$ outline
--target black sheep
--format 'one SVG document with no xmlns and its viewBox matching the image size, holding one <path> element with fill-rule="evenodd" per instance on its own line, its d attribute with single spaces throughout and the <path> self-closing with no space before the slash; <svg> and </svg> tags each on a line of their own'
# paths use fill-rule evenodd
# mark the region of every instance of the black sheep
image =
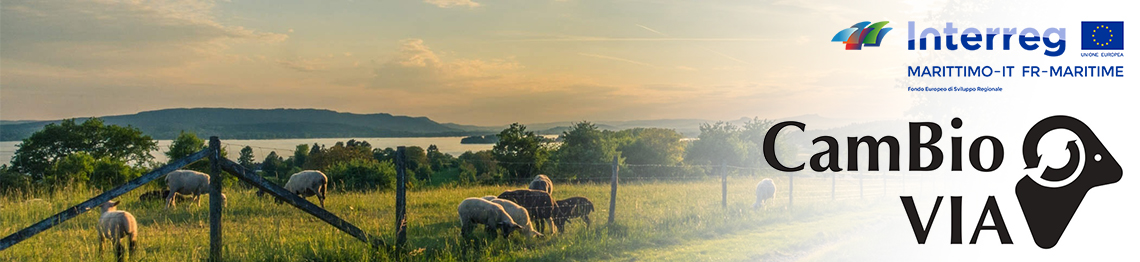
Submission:
<svg viewBox="0 0 1140 262">
<path fill-rule="evenodd" d="M 559 231 L 563 231 L 564 225 L 572 218 L 582 218 L 588 227 L 590 226 L 591 222 L 589 215 L 595 209 L 592 203 L 588 198 L 582 197 L 573 197 L 556 201 L 557 208 L 553 219 L 556 227 Z"/>
<path fill-rule="evenodd" d="M 547 223 L 552 221 L 557 208 L 557 204 L 549 194 L 544 191 L 525 189 L 506 191 L 499 195 L 498 198 L 509 200 L 518 204 L 528 211 L 530 218 L 534 222 L 537 231 L 543 234 Z M 550 233 L 557 233 L 556 228 L 552 227 Z"/>
</svg>

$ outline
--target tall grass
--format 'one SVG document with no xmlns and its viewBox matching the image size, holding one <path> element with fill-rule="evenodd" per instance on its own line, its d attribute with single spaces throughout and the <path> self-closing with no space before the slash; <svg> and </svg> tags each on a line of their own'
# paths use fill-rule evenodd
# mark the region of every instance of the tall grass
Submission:
<svg viewBox="0 0 1140 262">
<path fill-rule="evenodd" d="M 607 224 L 610 184 L 557 184 L 554 197 L 584 196 L 593 200 L 596 210 L 591 216 L 595 224 L 588 228 L 578 219 L 567 226 L 566 232 L 532 240 L 515 233 L 509 240 L 491 239 L 478 229 L 470 241 L 460 238 L 456 207 L 463 198 L 497 194 L 511 187 L 499 186 L 446 187 L 414 190 L 408 193 L 408 246 L 401 250 L 376 250 L 291 206 L 275 204 L 271 199 L 256 197 L 253 190 L 232 187 L 225 189 L 229 202 L 223 213 L 224 258 L 236 261 L 387 261 L 399 257 L 411 261 L 504 261 L 527 260 L 558 261 L 603 260 L 627 256 L 640 249 L 655 248 L 714 238 L 762 228 L 780 223 L 809 220 L 832 214 L 859 210 L 867 205 L 859 201 L 796 201 L 794 209 L 786 210 L 787 196 L 780 191 L 764 210 L 752 210 L 754 187 L 760 178 L 740 178 L 729 183 L 728 208 L 721 208 L 721 181 L 653 182 L 621 184 L 614 224 Z M 139 221 L 140 248 L 131 261 L 200 261 L 208 256 L 208 196 L 202 196 L 202 207 L 179 201 L 177 208 L 165 210 L 162 202 L 140 202 L 137 197 L 146 190 L 139 189 L 120 197 L 120 209 L 133 213 Z M 115 259 L 109 242 L 100 253 L 95 228 L 98 211 L 93 210 L 39 234 L 0 253 L 0 261 L 102 261 Z M 394 192 L 330 192 L 325 204 L 328 210 L 370 233 L 394 242 Z M 0 235 L 7 235 L 97 194 L 94 190 L 74 189 L 49 193 L 0 195 Z M 815 192 L 830 189 L 830 183 L 800 183 L 797 179 L 796 190 Z M 784 180 L 777 178 L 777 184 L 784 190 Z M 815 236 L 809 229 L 803 239 Z"/>
</svg>

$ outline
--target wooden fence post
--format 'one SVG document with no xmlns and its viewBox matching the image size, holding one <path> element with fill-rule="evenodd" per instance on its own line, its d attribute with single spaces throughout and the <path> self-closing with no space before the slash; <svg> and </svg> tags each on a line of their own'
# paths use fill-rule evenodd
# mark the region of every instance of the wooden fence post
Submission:
<svg viewBox="0 0 1140 262">
<path fill-rule="evenodd" d="M 395 213 L 396 213 L 396 243 L 397 247 L 403 247 L 406 241 L 406 187 L 407 179 L 405 159 L 405 146 L 398 146 L 396 153 L 396 165 L 397 177 Z"/>
<path fill-rule="evenodd" d="M 221 255 L 223 246 L 221 221 L 223 200 L 221 194 L 223 178 L 223 174 L 220 167 L 220 139 L 216 136 L 211 136 L 209 143 L 210 152 L 208 156 L 210 163 L 209 217 L 210 241 L 210 248 L 209 261 L 222 261 Z"/>
<path fill-rule="evenodd" d="M 720 169 L 722 176 L 722 207 L 727 208 L 727 176 L 728 174 L 726 160 L 722 159 L 721 167 Z"/>
<path fill-rule="evenodd" d="M 618 157 L 614 155 L 612 163 L 613 171 L 611 179 L 611 193 L 609 209 L 609 214 L 608 223 L 613 224 L 615 219 L 616 203 L 617 192 L 618 186 L 618 173 L 619 169 L 618 162 Z"/>
</svg>

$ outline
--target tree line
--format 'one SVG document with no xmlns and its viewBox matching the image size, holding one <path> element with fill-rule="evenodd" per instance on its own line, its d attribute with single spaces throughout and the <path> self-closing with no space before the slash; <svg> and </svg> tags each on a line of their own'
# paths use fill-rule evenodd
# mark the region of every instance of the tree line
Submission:
<svg viewBox="0 0 1140 262">
<path fill-rule="evenodd" d="M 773 121 L 753 119 L 739 127 L 725 122 L 702 124 L 697 139 L 687 139 L 673 129 L 637 128 L 614 131 L 601 129 L 591 122 L 577 122 L 555 139 L 539 136 L 517 122 L 493 136 L 498 140 L 490 150 L 468 151 L 456 156 L 441 152 L 435 144 L 427 147 L 411 146 L 405 148 L 406 166 L 409 187 L 509 183 L 525 181 L 540 173 L 565 181 L 608 181 L 612 171 L 612 161 L 616 157 L 623 177 L 653 179 L 701 178 L 711 173 L 711 166 L 724 165 L 755 167 L 765 167 L 761 148 L 764 135 L 772 125 Z M 159 149 L 156 141 L 136 128 L 104 124 L 96 117 L 79 124 L 73 119 L 47 125 L 22 141 L 9 165 L 0 165 L 0 192 L 54 189 L 69 186 L 108 188 L 119 185 L 165 163 L 157 163 L 149 153 Z M 279 184 L 284 184 L 289 175 L 305 170 L 320 170 L 328 175 L 332 190 L 386 190 L 394 187 L 396 150 L 392 148 L 374 148 L 366 141 L 348 140 L 330 145 L 300 144 L 291 152 L 271 152 L 259 162 L 254 157 L 252 148 L 248 146 L 241 149 L 236 162 Z M 192 132 L 181 132 L 164 153 L 172 161 L 205 149 L 205 141 Z M 776 148 L 780 158 L 793 157 L 797 149 L 783 141 L 777 141 Z M 208 161 L 202 159 L 185 168 L 208 172 Z M 236 179 L 229 175 L 226 184 L 232 184 Z"/>
</svg>

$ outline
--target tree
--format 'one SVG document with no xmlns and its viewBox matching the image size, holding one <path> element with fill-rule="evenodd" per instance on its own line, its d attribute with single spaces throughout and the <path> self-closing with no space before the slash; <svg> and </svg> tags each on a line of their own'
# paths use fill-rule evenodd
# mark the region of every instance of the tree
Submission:
<svg viewBox="0 0 1140 262">
<path fill-rule="evenodd" d="M 473 181 L 474 181 L 486 184 L 496 182 L 501 180 L 503 175 L 504 169 L 498 165 L 494 155 L 489 149 L 477 152 L 467 151 L 458 157 L 461 166 L 469 165 L 475 169 L 474 177 Z"/>
<path fill-rule="evenodd" d="M 320 153 L 320 152 L 322 149 L 322 147 L 316 143 L 314 143 L 311 147 L 309 153 L 310 156 Z"/>
<path fill-rule="evenodd" d="M 509 128 L 505 129 L 498 134 L 499 140 L 492 149 L 492 153 L 501 166 L 506 170 L 512 179 L 520 180 L 529 178 L 537 175 L 542 166 L 546 162 L 548 155 L 548 151 L 542 145 L 542 138 L 530 131 L 526 131 L 526 127 L 517 123 L 513 123 Z"/>
<path fill-rule="evenodd" d="M 277 178 L 282 181 L 284 181 L 282 177 L 284 174 L 280 174 L 279 170 L 283 165 L 283 160 L 275 151 L 271 151 L 262 162 L 262 166 L 261 170 L 268 176 Z"/>
<path fill-rule="evenodd" d="M 130 180 L 141 176 L 142 170 L 135 169 L 120 161 L 109 158 L 101 158 L 96 160 L 92 171 L 89 185 L 100 188 L 105 188 L 118 186 Z"/>
<path fill-rule="evenodd" d="M 747 155 L 744 163 L 753 166 L 768 168 L 770 167 L 766 162 L 763 152 L 763 143 L 765 135 L 775 123 L 773 120 L 762 120 L 758 118 L 753 118 L 745 123 L 740 133 L 740 139 L 745 144 Z M 796 152 L 795 146 L 789 143 L 787 136 L 778 136 L 774 146 L 777 156 L 781 159 L 793 159 Z M 781 132 L 788 132 L 788 130 L 784 130 Z"/>
<path fill-rule="evenodd" d="M 589 122 L 581 122 L 575 124 L 570 130 L 564 131 L 561 137 L 563 143 L 551 157 L 556 160 L 551 162 L 556 166 L 557 174 L 585 178 L 596 178 L 610 175 L 612 167 L 610 164 L 615 156 L 619 156 L 616 144 L 608 137 L 613 136 L 600 130 L 593 124 Z"/>
<path fill-rule="evenodd" d="M 394 161 L 396 154 L 396 150 L 390 147 L 381 150 L 377 148 L 373 150 L 373 158 L 380 162 L 386 161 L 390 161 L 390 162 Z"/>
<path fill-rule="evenodd" d="M 96 159 L 90 155 L 84 152 L 77 152 L 63 158 L 55 163 L 45 177 L 44 183 L 50 187 L 57 187 L 75 184 L 85 184 L 93 187 L 102 188 L 117 186 L 137 177 L 141 176 L 142 170 L 130 167 L 124 162 L 106 157 Z"/>
<path fill-rule="evenodd" d="M 461 162 L 459 165 L 460 172 L 459 175 L 459 183 L 462 185 L 469 185 L 474 184 L 477 180 L 478 172 L 476 168 L 473 164 L 465 162 Z"/>
<path fill-rule="evenodd" d="M 338 142 L 332 147 L 322 149 L 316 154 L 310 154 L 304 166 L 305 169 L 326 171 L 326 168 L 336 163 L 345 162 L 355 159 L 372 159 L 371 149 L 364 150 L 367 148 L 357 146 L 349 147 L 342 142 Z"/>
<path fill-rule="evenodd" d="M 293 165 L 298 167 L 302 167 L 306 162 L 310 152 L 310 147 L 306 144 L 300 144 L 296 146 L 293 157 Z"/>
<path fill-rule="evenodd" d="M 353 159 L 346 162 L 341 162 L 331 165 L 325 173 L 334 187 L 340 190 L 385 190 L 393 188 L 395 184 L 395 177 L 396 173 L 394 165 L 390 162 L 383 162 L 370 159 Z"/>
<path fill-rule="evenodd" d="M 441 171 L 451 166 L 455 159 L 454 157 L 449 154 L 445 154 L 439 151 L 438 147 L 433 144 L 428 147 L 427 152 L 427 157 L 430 164 L 431 170 L 437 171 Z"/>
<path fill-rule="evenodd" d="M 675 165 L 682 161 L 685 149 L 682 135 L 671 129 L 653 128 L 634 128 L 617 132 L 616 137 L 627 138 L 620 142 L 617 149 L 625 159 L 625 163 L 643 165 Z"/>
<path fill-rule="evenodd" d="M 187 157 L 206 148 L 205 141 L 192 132 L 188 132 L 182 131 L 179 135 L 171 144 L 168 148 L 168 151 L 164 153 L 168 158 L 168 163 L 172 163 L 176 160 Z M 210 173 L 209 163 L 208 159 L 204 158 L 187 165 L 184 169 L 193 170 L 206 173 Z M 228 153 L 223 146 L 220 151 L 221 158 L 227 158 Z M 236 177 L 228 176 L 232 179 L 236 179 Z"/>
<path fill-rule="evenodd" d="M 85 184 L 89 182 L 91 178 L 91 174 L 94 172 L 96 159 L 90 155 L 84 152 L 76 152 L 61 159 L 55 163 L 45 175 L 43 181 L 47 186 L 63 186 L 69 184 L 76 183 Z"/>
<path fill-rule="evenodd" d="M 426 151 L 422 147 L 414 146 L 410 146 L 405 148 L 404 154 L 406 162 L 406 168 L 410 170 L 414 171 L 418 169 L 422 166 L 430 166 L 430 162 L 427 155 Z"/>
<path fill-rule="evenodd" d="M 142 166 L 154 158 L 149 153 L 157 148 L 157 142 L 136 128 L 113 125 L 105 125 L 100 118 L 91 118 L 78 125 L 74 119 L 63 120 L 58 124 L 50 124 L 21 141 L 13 157 L 11 169 L 23 173 L 31 175 L 33 180 L 40 181 L 46 172 L 50 168 L 60 159 L 77 152 L 84 152 L 95 158 L 107 158 L 124 162 L 136 166 Z"/>
<path fill-rule="evenodd" d="M 0 165 L 0 194 L 4 194 L 6 195 L 10 192 L 26 192 L 32 188 L 33 182 L 31 177 L 13 170 L 7 165 Z"/>
<path fill-rule="evenodd" d="M 251 170 L 255 167 L 254 161 L 253 150 L 250 146 L 246 146 L 241 150 L 239 158 L 238 163 L 247 169 Z"/>
<path fill-rule="evenodd" d="M 197 136 L 195 133 L 182 131 L 177 138 L 174 139 L 165 154 L 168 158 L 169 161 L 171 161 L 188 156 L 196 152 L 203 150 L 206 146 L 205 141 Z"/>
<path fill-rule="evenodd" d="M 685 161 L 691 164 L 719 165 L 723 163 L 730 165 L 739 165 L 743 163 L 747 153 L 744 143 L 740 138 L 740 133 L 738 128 L 730 123 L 722 122 L 718 122 L 714 124 L 709 124 L 705 123 L 700 126 L 701 133 L 698 137 L 688 148 L 685 153 Z"/>
</svg>

